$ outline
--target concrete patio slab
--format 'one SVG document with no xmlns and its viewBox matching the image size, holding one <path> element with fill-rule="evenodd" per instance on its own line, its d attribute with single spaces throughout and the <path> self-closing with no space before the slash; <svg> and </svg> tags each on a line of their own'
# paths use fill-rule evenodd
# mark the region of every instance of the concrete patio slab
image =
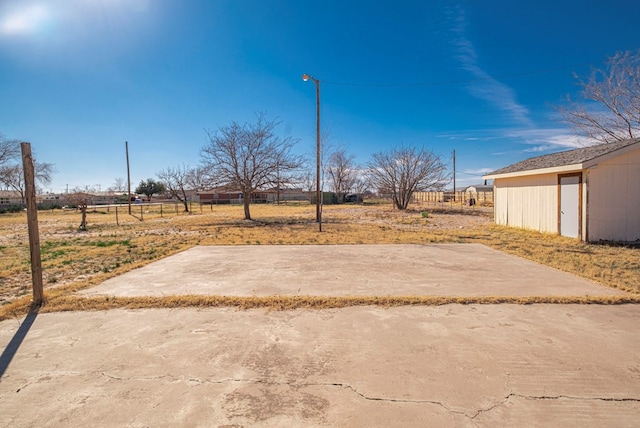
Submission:
<svg viewBox="0 0 640 428">
<path fill-rule="evenodd" d="M 552 426 L 575 427 L 635 426 L 640 412 L 640 342 L 636 331 L 640 321 L 639 306 L 555 305 L 450 305 L 435 307 L 358 307 L 330 310 L 279 311 L 220 309 L 156 309 L 42 314 L 21 325 L 19 319 L 0 322 L 0 349 L 5 349 L 0 380 L 0 426 L 22 427 L 75 426 L 349 427 L 374 426 Z"/>
<path fill-rule="evenodd" d="M 362 295 L 397 296 L 401 295 L 474 296 L 574 296 L 618 295 L 626 293 L 539 264 L 500 252 L 479 244 L 438 244 L 434 245 L 382 245 L 202 246 L 192 248 L 117 277 L 82 292 L 86 295 L 142 296 L 185 295 L 265 296 L 270 295 L 318 295 L 329 296 Z"/>
</svg>

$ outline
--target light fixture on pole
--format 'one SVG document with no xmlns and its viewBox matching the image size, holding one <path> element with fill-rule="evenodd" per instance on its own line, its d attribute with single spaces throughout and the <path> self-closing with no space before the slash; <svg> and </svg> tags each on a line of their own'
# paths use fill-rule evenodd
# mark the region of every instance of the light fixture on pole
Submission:
<svg viewBox="0 0 640 428">
<path fill-rule="evenodd" d="M 321 203 L 320 181 L 321 177 L 321 155 L 320 132 L 320 81 L 307 74 L 303 74 L 302 77 L 303 81 L 312 80 L 316 86 L 316 220 L 319 225 L 319 231 L 322 232 Z"/>
</svg>

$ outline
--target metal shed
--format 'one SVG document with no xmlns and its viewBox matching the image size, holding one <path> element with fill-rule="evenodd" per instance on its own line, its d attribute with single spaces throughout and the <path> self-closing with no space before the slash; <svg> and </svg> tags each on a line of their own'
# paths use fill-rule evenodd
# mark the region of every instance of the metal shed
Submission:
<svg viewBox="0 0 640 428">
<path fill-rule="evenodd" d="M 536 230 L 542 232 L 555 233 L 588 241 L 640 242 L 640 138 L 581 148 L 527 159 L 490 173 L 482 178 L 494 180 L 494 215 L 496 224 Z"/>
</svg>

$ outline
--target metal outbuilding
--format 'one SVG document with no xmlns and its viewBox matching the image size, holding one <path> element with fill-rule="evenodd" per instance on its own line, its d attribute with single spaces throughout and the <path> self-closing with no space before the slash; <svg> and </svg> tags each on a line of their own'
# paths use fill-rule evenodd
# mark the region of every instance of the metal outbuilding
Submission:
<svg viewBox="0 0 640 428">
<path fill-rule="evenodd" d="M 494 180 L 494 214 L 496 224 L 536 230 L 589 241 L 640 242 L 640 138 L 576 149 L 527 159 L 490 173 L 482 178 Z"/>
</svg>

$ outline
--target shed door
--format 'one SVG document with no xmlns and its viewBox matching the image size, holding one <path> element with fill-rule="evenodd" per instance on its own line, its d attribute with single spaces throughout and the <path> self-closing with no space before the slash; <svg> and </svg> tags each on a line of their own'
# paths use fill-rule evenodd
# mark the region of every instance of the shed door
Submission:
<svg viewBox="0 0 640 428">
<path fill-rule="evenodd" d="M 560 235 L 575 238 L 579 237 L 580 221 L 579 203 L 580 197 L 580 175 L 560 177 Z"/>
</svg>

